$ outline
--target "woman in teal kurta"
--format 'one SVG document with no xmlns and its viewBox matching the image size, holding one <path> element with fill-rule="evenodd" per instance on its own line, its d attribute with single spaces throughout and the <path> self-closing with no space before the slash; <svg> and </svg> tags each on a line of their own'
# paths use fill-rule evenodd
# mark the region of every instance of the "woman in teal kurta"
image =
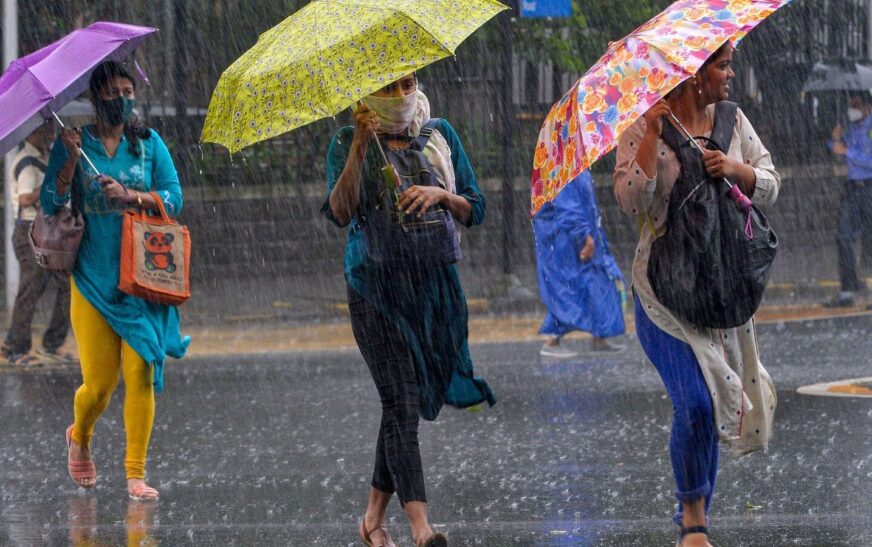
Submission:
<svg viewBox="0 0 872 547">
<path fill-rule="evenodd" d="M 370 137 L 375 130 L 384 137 L 386 146 L 404 147 L 402 137 L 415 137 L 429 118 L 429 105 L 412 74 L 365 98 L 355 113 L 356 127 L 344 127 L 336 133 L 327 154 L 327 199 L 321 211 L 338 226 L 350 225 L 344 261 L 352 326 L 359 347 L 371 371 L 382 402 L 382 420 L 376 450 L 376 460 L 367 510 L 359 532 L 368 545 L 393 545 L 383 523 L 386 506 L 395 491 L 409 519 L 415 545 L 446 545 L 444 535 L 434 533 L 428 522 L 423 476 L 417 437 L 418 416 L 433 421 L 444 403 L 463 408 L 485 402 L 495 404 L 495 397 L 485 381 L 474 376 L 467 338 L 468 333 L 466 301 L 455 265 L 417 269 L 388 268 L 367 257 L 359 218 L 365 217 L 374 206 L 384 182 L 380 171 L 383 161 Z M 458 135 L 447 121 L 439 120 L 424 152 L 442 188 L 414 186 L 404 193 L 400 203 L 410 215 L 439 203 L 451 212 L 455 219 L 469 227 L 482 223 L 485 215 L 485 201 Z"/>
<path fill-rule="evenodd" d="M 154 393 L 163 390 L 163 369 L 167 355 L 178 358 L 185 354 L 190 338 L 181 336 L 179 313 L 175 307 L 152 303 L 118 291 L 122 211 L 137 206 L 153 211 L 158 208 L 149 192 L 156 192 L 171 216 L 179 214 L 183 203 L 180 182 L 167 147 L 156 132 L 142 127 L 131 114 L 135 95 L 135 80 L 122 65 L 109 61 L 96 68 L 89 83 L 97 121 L 79 131 L 65 130 L 52 149 L 40 198 L 43 211 L 51 215 L 68 204 L 73 193 L 85 217 L 85 230 L 72 276 L 71 321 L 79 350 L 84 384 L 77 390 L 74 407 L 75 421 L 68 431 L 70 474 L 81 487 L 92 487 L 96 482 L 96 470 L 90 455 L 90 442 L 96 420 L 107 406 L 122 371 L 125 383 L 125 428 L 127 435 L 127 453 L 125 461 L 130 496 L 139 499 L 155 499 L 158 492 L 145 484 L 145 459 L 154 413 Z M 100 172 L 95 174 L 89 163 L 79 158 L 78 146 Z"/>
</svg>

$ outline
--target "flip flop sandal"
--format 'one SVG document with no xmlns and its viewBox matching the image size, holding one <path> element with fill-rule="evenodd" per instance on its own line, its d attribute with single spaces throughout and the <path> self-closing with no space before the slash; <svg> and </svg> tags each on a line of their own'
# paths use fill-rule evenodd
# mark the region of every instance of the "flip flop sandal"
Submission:
<svg viewBox="0 0 872 547">
<path fill-rule="evenodd" d="M 83 488 L 89 489 L 95 487 L 97 477 L 96 468 L 93 460 L 85 461 L 73 461 L 70 454 L 72 439 L 72 433 L 74 425 L 70 425 L 66 431 L 66 438 L 68 454 L 68 470 L 71 477 L 76 484 Z M 84 485 L 79 482 L 86 479 L 93 479 L 95 484 Z"/>
<path fill-rule="evenodd" d="M 15 367 L 28 368 L 42 366 L 44 363 L 38 356 L 27 353 L 24 354 L 11 355 L 8 360 L 9 364 Z"/>
<path fill-rule="evenodd" d="M 448 542 L 447 538 L 444 534 L 437 532 L 428 538 L 420 547 L 448 547 Z"/>
<path fill-rule="evenodd" d="M 129 498 L 134 501 L 143 502 L 148 502 L 157 501 L 159 498 L 159 492 L 155 489 L 143 483 L 136 485 L 132 492 L 128 492 Z"/>
<path fill-rule="evenodd" d="M 380 525 L 376 528 L 367 532 L 365 528 L 365 521 L 362 519 L 359 530 L 359 534 L 362 541 L 369 547 L 397 547 L 386 528 Z M 377 544 L 374 544 L 369 535 L 379 530 L 384 535 L 384 541 Z"/>
<path fill-rule="evenodd" d="M 55 363 L 61 365 L 72 365 L 78 363 L 78 360 L 74 354 L 70 352 L 50 351 L 43 348 L 35 351 L 36 355 L 45 361 Z"/>
</svg>

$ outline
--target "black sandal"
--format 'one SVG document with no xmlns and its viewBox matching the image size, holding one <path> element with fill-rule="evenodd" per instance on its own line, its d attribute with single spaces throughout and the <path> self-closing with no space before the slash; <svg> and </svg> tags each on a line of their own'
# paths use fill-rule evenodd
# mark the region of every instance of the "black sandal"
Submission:
<svg viewBox="0 0 872 547">
<path fill-rule="evenodd" d="M 448 547 L 448 543 L 447 538 L 444 534 L 436 532 L 421 544 L 421 547 Z"/>
<path fill-rule="evenodd" d="M 683 527 L 680 528 L 680 537 L 678 545 L 681 546 L 681 541 L 686 535 L 699 533 L 708 536 L 708 528 L 705 526 L 692 526 L 687 528 Z"/>
</svg>

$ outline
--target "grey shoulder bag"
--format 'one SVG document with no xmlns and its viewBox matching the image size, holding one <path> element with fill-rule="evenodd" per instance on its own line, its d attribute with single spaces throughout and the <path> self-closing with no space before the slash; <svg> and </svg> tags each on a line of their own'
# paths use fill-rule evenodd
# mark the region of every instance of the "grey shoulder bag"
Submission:
<svg viewBox="0 0 872 547">
<path fill-rule="evenodd" d="M 36 262 L 45 269 L 66 272 L 71 272 L 76 262 L 78 251 L 84 232 L 85 224 L 76 177 L 71 182 L 71 207 L 62 207 L 54 215 L 49 215 L 40 209 L 30 229 L 30 242 L 34 252 Z"/>
</svg>

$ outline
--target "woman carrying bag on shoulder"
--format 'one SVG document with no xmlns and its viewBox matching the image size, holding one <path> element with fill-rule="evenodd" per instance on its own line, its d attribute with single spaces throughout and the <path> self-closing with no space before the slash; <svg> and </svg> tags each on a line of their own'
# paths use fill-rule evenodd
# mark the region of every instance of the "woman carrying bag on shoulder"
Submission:
<svg viewBox="0 0 872 547">
<path fill-rule="evenodd" d="M 375 464 L 366 512 L 358 531 L 365 545 L 389 547 L 395 545 L 383 525 L 388 503 L 395 492 L 411 524 L 413 542 L 419 547 L 442 547 L 448 544 L 444 535 L 433 532 L 428 520 L 423 469 L 417 436 L 419 416 L 434 421 L 443 403 L 463 408 L 496 399 L 485 381 L 474 376 L 467 340 L 467 306 L 454 261 L 460 259 L 455 220 L 469 227 L 481 224 L 485 215 L 485 201 L 458 136 L 447 121 L 431 119 L 428 99 L 418 90 L 416 76 L 408 75 L 363 99 L 354 114 L 355 126 L 339 129 L 331 144 L 327 156 L 327 198 L 321 212 L 339 227 L 350 225 L 344 260 L 351 322 L 356 341 L 373 377 L 382 405 L 382 418 L 375 449 Z M 384 166 L 390 157 L 391 167 Z"/>
<path fill-rule="evenodd" d="M 679 306 L 666 306 L 655 292 L 673 277 L 676 284 L 684 283 L 684 298 L 691 299 L 706 287 L 695 287 L 695 279 L 681 279 L 681 259 L 663 263 L 663 270 L 650 267 L 670 230 L 674 237 L 683 227 L 667 221 L 678 218 L 683 207 L 709 184 L 723 192 L 728 178 L 744 195 L 722 193 L 718 199 L 741 201 L 747 205 L 742 213 L 732 201 L 720 202 L 739 215 L 748 215 L 746 229 L 731 233 L 750 242 L 766 245 L 765 234 L 752 224 L 758 213 L 750 204 L 773 204 L 782 181 L 748 119 L 727 100 L 732 77 L 733 46 L 727 42 L 704 63 L 699 72 L 667 95 L 624 133 L 619 143 L 614 177 L 616 197 L 623 211 L 640 218 L 641 233 L 632 270 L 637 334 L 644 351 L 662 378 L 673 405 L 673 422 L 669 447 L 679 505 L 673 521 L 680 527 L 681 546 L 708 546 L 708 514 L 718 471 L 719 439 L 740 454 L 768 447 L 776 401 L 775 389 L 758 356 L 754 318 L 730 328 L 713 328 L 690 322 L 680 314 Z M 706 146 L 713 142 L 722 146 L 699 152 L 680 129 L 684 128 Z M 675 199 L 674 189 L 690 190 L 685 199 Z M 725 297 L 739 302 L 738 293 Z M 687 242 L 705 247 L 706 242 Z M 712 309 L 713 315 L 724 310 Z M 672 250 L 682 252 L 680 245 Z"/>
<path fill-rule="evenodd" d="M 80 355 L 83 384 L 75 393 L 73 424 L 66 431 L 70 477 L 86 489 L 96 485 L 97 475 L 90 445 L 95 423 L 109 403 L 121 375 L 125 382 L 124 418 L 126 438 L 125 464 L 128 495 L 135 500 L 156 500 L 160 494 L 145 482 L 146 455 L 154 417 L 154 393 L 163 390 L 163 367 L 167 356 L 182 358 L 191 339 L 180 335 L 180 317 L 176 307 L 153 303 L 118 290 L 123 211 L 133 207 L 158 212 L 157 196 L 170 216 L 178 215 L 183 205 L 180 181 L 167 147 L 155 131 L 142 126 L 132 112 L 137 82 L 122 64 L 110 61 L 99 65 L 92 74 L 89 87 L 97 122 L 78 131 L 65 128 L 52 150 L 40 199 L 43 211 L 51 216 L 68 204 L 74 184 L 86 225 L 71 278 L 71 322 Z M 79 158 L 84 151 L 99 173 Z"/>
</svg>

